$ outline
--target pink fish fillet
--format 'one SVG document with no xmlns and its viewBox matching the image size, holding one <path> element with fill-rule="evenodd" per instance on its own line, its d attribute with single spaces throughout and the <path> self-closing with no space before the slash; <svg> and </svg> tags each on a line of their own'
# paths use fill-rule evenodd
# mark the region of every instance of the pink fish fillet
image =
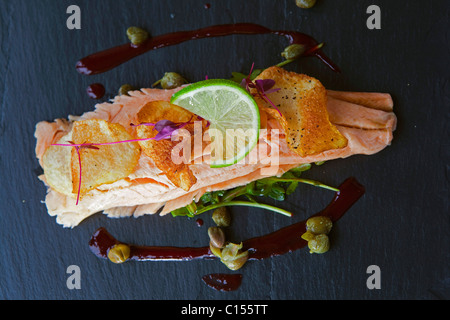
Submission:
<svg viewBox="0 0 450 320">
<path fill-rule="evenodd" d="M 45 202 L 49 214 L 56 217 L 57 223 L 69 228 L 75 227 L 90 215 L 101 212 L 111 217 L 140 216 L 159 212 L 163 215 L 191 203 L 193 199 L 197 200 L 206 192 L 234 188 L 262 178 L 268 175 L 277 176 L 303 163 L 310 163 L 348 157 L 357 154 L 371 155 L 380 151 L 391 144 L 397 119 L 393 111 L 393 103 L 389 94 L 381 93 L 365 93 L 333 91 L 329 90 L 327 107 L 331 121 L 348 140 L 348 144 L 345 148 L 329 150 L 313 156 L 302 157 L 291 151 L 286 142 L 282 130 L 277 122 L 261 113 L 261 126 L 265 129 L 281 129 L 280 137 L 277 142 L 262 133 L 257 147 L 245 158 L 262 149 L 269 151 L 255 163 L 245 160 L 235 165 L 223 168 L 210 168 L 207 163 L 191 164 L 190 166 L 198 181 L 188 192 L 173 185 L 170 181 L 153 163 L 151 159 L 142 152 L 136 171 L 128 177 L 111 184 L 105 185 L 91 191 L 76 205 L 76 198 L 64 195 L 48 187 Z M 36 125 L 36 156 L 42 166 L 42 156 L 46 149 L 70 131 L 72 122 L 77 120 L 100 119 L 123 125 L 132 134 L 134 129 L 129 124 L 136 121 L 136 115 L 142 106 L 149 102 L 161 100 L 169 101 L 172 95 L 182 88 L 172 90 L 152 89 L 145 89 L 129 92 L 129 96 L 117 96 L 110 102 L 96 105 L 95 110 L 79 116 L 69 116 L 69 120 L 57 119 L 52 122 L 43 121 Z M 275 167 L 271 162 L 274 150 L 279 150 L 279 161 Z M 45 178 L 42 174 L 39 178 L 45 183 Z"/>
</svg>

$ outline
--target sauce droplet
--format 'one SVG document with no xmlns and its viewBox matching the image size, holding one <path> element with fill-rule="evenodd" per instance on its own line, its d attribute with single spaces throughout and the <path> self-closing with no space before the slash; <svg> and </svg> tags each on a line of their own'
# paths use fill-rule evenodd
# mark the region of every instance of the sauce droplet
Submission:
<svg viewBox="0 0 450 320">
<path fill-rule="evenodd" d="M 237 290 L 240 286 L 242 282 L 242 274 L 209 274 L 202 277 L 203 282 L 209 287 L 218 291 L 225 291 L 223 292 L 233 291 Z"/>
<path fill-rule="evenodd" d="M 196 223 L 198 227 L 199 227 L 203 226 L 204 222 L 203 220 L 199 218 L 199 219 L 196 220 Z"/>
<path fill-rule="evenodd" d="M 99 83 L 93 83 L 95 84 L 91 84 L 87 89 L 87 92 L 88 96 L 92 99 L 100 99 L 104 96 L 105 92 L 105 89 L 103 85 Z"/>
</svg>

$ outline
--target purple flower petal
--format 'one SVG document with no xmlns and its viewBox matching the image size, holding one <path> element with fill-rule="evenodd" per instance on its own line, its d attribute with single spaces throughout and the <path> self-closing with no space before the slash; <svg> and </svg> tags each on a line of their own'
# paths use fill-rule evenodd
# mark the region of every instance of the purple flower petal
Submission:
<svg viewBox="0 0 450 320">
<path fill-rule="evenodd" d="M 247 80 L 245 77 L 244 80 L 243 78 L 240 85 L 244 88 L 247 89 Z"/>
<path fill-rule="evenodd" d="M 189 121 L 182 123 L 175 123 L 169 120 L 162 120 L 157 123 L 156 122 L 155 128 L 158 132 L 159 133 L 155 136 L 155 140 L 159 141 L 165 139 L 170 139 L 172 135 L 172 134 L 176 134 L 176 131 L 186 126 L 191 123 L 192 117 Z"/>
<path fill-rule="evenodd" d="M 261 93 L 267 93 L 266 91 L 271 89 L 275 84 L 275 81 L 272 79 L 265 79 L 263 80 L 255 80 L 255 84 L 258 89 Z"/>
<path fill-rule="evenodd" d="M 173 122 L 169 120 L 161 120 L 157 122 L 154 127 L 159 132 L 161 132 L 164 128 L 169 127 L 173 127 L 177 125 Z"/>
<path fill-rule="evenodd" d="M 279 91 L 280 90 L 282 89 L 280 88 L 274 88 L 276 89 L 271 89 L 264 92 L 267 94 Z"/>
<path fill-rule="evenodd" d="M 164 132 L 162 131 L 157 134 L 154 138 L 154 140 L 158 141 L 166 139 L 170 139 L 172 135 L 173 132 L 177 130 L 175 130 L 168 132 Z"/>
</svg>

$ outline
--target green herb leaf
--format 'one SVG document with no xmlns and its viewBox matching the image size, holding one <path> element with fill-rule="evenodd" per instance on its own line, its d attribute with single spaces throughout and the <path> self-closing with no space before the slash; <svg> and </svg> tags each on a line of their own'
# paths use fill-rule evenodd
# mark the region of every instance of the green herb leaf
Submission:
<svg viewBox="0 0 450 320">
<path fill-rule="evenodd" d="M 246 75 L 242 73 L 236 72 L 232 72 L 232 78 L 231 76 L 230 80 L 240 84 L 245 77 L 246 79 Z"/>
<path fill-rule="evenodd" d="M 248 76 L 244 74 L 239 72 L 232 72 L 232 77 L 229 79 L 239 84 L 241 84 L 242 80 L 246 78 Z M 250 75 L 250 80 L 254 80 L 263 70 L 264 69 L 254 69 Z"/>
<path fill-rule="evenodd" d="M 300 178 L 301 174 L 311 168 L 311 164 L 303 164 L 285 173 L 280 177 L 270 177 L 261 179 L 250 183 L 246 185 L 227 190 L 208 192 L 203 195 L 197 203 L 193 202 L 185 207 L 172 211 L 172 216 L 184 216 L 193 217 L 210 210 L 225 206 L 248 206 L 262 208 L 286 215 L 291 217 L 291 213 L 283 209 L 269 205 L 259 203 L 254 197 L 269 197 L 278 201 L 284 201 L 289 194 L 294 193 L 300 183 L 308 184 L 337 192 L 339 190 L 335 188 L 314 180 Z M 238 201 L 234 199 L 244 196 L 249 201 Z"/>
<path fill-rule="evenodd" d="M 193 217 L 189 212 L 186 207 L 184 207 L 171 211 L 171 213 L 173 217 L 182 216 L 188 216 Z"/>
</svg>

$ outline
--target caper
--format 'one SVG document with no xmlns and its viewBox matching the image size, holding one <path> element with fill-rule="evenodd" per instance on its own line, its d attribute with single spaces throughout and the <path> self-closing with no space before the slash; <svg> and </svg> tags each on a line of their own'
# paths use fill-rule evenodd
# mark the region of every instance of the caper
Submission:
<svg viewBox="0 0 450 320">
<path fill-rule="evenodd" d="M 293 44 L 285 48 L 281 55 L 283 57 L 287 60 L 291 60 L 299 58 L 306 50 L 305 46 L 300 44 Z"/>
<path fill-rule="evenodd" d="M 168 72 L 164 74 L 163 78 L 154 83 L 153 86 L 160 84 L 163 89 L 173 89 L 179 87 L 184 84 L 187 83 L 187 80 L 183 78 L 180 74 L 173 72 Z"/>
<path fill-rule="evenodd" d="M 314 239 L 315 235 L 315 234 L 308 230 L 300 237 L 303 239 L 309 242 L 310 240 Z"/>
<path fill-rule="evenodd" d="M 127 29 L 127 35 L 129 39 L 132 44 L 137 46 L 145 42 L 148 38 L 149 37 L 149 33 L 143 29 L 133 26 Z"/>
<path fill-rule="evenodd" d="M 237 270 L 243 266 L 246 262 L 248 259 L 248 251 L 240 252 L 243 246 L 241 242 L 240 244 L 229 243 L 222 249 L 221 254 L 221 261 L 231 270 Z"/>
<path fill-rule="evenodd" d="M 327 217 L 323 216 L 317 216 L 311 218 L 307 220 L 306 225 L 308 231 L 310 231 L 315 234 L 328 234 L 331 230 L 333 225 L 331 219 Z"/>
<path fill-rule="evenodd" d="M 131 91 L 135 90 L 135 88 L 129 84 L 125 84 L 123 85 L 119 88 L 118 93 L 120 95 L 128 95 L 128 92 Z"/>
<path fill-rule="evenodd" d="M 316 0 L 296 0 L 296 5 L 301 8 L 306 8 L 304 9 L 310 8 L 314 6 L 316 2 Z"/>
<path fill-rule="evenodd" d="M 313 240 L 308 241 L 308 246 L 310 250 L 310 253 L 316 253 L 321 254 L 326 252 L 329 250 L 330 244 L 328 236 L 325 234 L 320 234 L 315 236 Z"/>
<path fill-rule="evenodd" d="M 222 258 L 221 248 L 215 247 L 211 241 L 210 242 L 210 250 L 216 257 L 221 258 Z"/>
<path fill-rule="evenodd" d="M 208 235 L 210 239 L 210 241 L 213 245 L 214 246 L 218 248 L 222 248 L 224 246 L 225 242 L 225 235 L 223 231 L 220 227 L 212 227 L 208 228 Z"/>
<path fill-rule="evenodd" d="M 212 218 L 216 225 L 222 227 L 226 227 L 230 226 L 231 220 L 231 216 L 229 212 L 226 207 L 220 207 L 213 211 Z"/>
<path fill-rule="evenodd" d="M 242 243 L 238 244 L 236 244 L 229 242 L 222 250 L 222 258 L 225 260 L 232 260 L 238 253 L 242 248 Z"/>
<path fill-rule="evenodd" d="M 220 258 L 221 262 L 225 264 L 230 270 L 237 270 L 241 268 L 245 264 L 248 259 L 248 251 L 240 252 L 242 248 L 242 243 L 239 244 L 229 243 L 222 249 L 218 247 L 210 240 L 210 250 L 216 257 Z"/>
<path fill-rule="evenodd" d="M 107 255 L 109 260 L 113 262 L 114 263 L 119 264 L 125 262 L 130 256 L 130 248 L 128 245 L 124 244 L 117 244 L 110 248 Z"/>
<path fill-rule="evenodd" d="M 234 271 L 239 269 L 247 262 L 248 258 L 248 251 L 246 251 L 234 256 L 234 258 L 229 260 L 221 259 L 221 260 L 229 269 Z"/>
</svg>

